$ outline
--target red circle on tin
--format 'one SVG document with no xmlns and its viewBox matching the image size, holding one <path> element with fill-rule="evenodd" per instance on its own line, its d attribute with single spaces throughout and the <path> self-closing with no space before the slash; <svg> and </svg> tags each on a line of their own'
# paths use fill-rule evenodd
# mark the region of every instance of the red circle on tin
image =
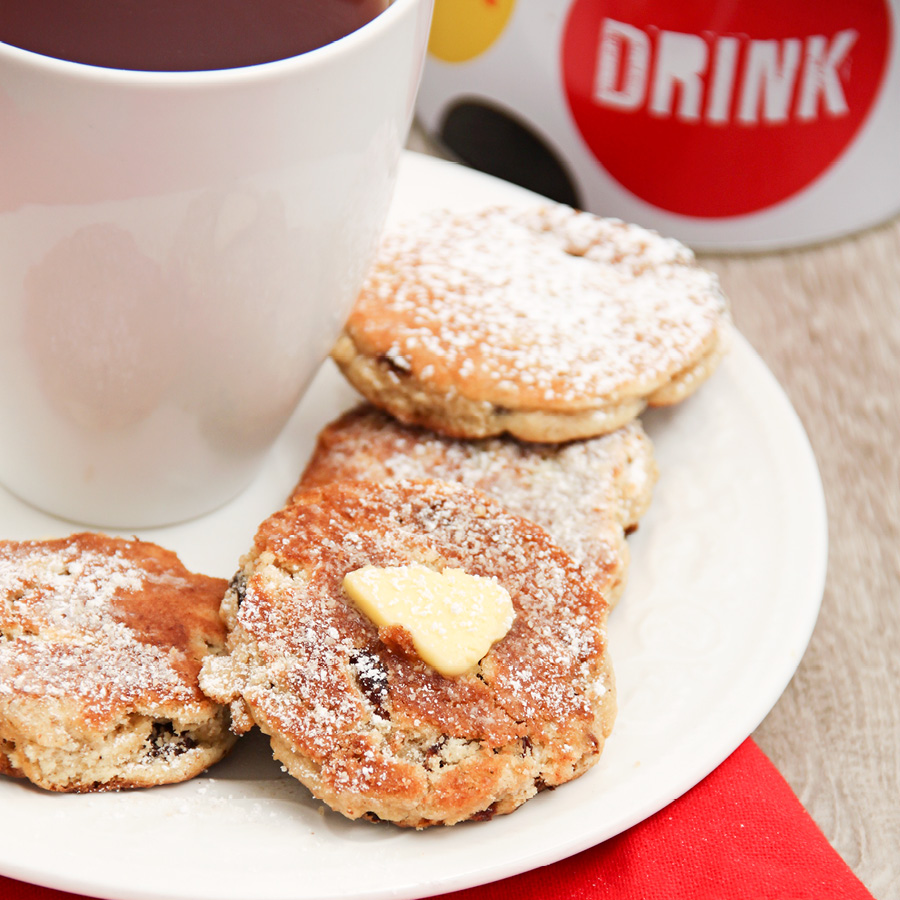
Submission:
<svg viewBox="0 0 900 900">
<path fill-rule="evenodd" d="M 788 0 L 670 3 L 659 0 L 573 0 L 567 16 L 561 49 L 564 86 L 573 119 L 596 160 L 617 182 L 643 200 L 673 213 L 706 218 L 737 216 L 764 209 L 796 194 L 826 171 L 846 150 L 870 111 L 883 81 L 891 37 L 890 13 L 884 0 L 821 0 L 815 4 Z"/>
</svg>

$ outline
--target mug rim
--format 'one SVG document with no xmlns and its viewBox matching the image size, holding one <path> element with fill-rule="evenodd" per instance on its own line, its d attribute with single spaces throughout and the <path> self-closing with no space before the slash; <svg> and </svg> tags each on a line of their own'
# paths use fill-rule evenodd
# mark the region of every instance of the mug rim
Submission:
<svg viewBox="0 0 900 900">
<path fill-rule="evenodd" d="M 183 70 L 151 70 L 108 67 L 62 59 L 17 47 L 0 40 L 0 65 L 7 61 L 70 79 L 120 85 L 149 86 L 207 86 L 254 82 L 282 76 L 328 63 L 346 53 L 352 53 L 356 45 L 376 41 L 381 33 L 390 28 L 407 10 L 422 4 L 430 4 L 431 0 L 390 0 L 389 5 L 372 19 L 356 29 L 329 43 L 289 57 L 248 65 L 217 69 Z"/>
</svg>

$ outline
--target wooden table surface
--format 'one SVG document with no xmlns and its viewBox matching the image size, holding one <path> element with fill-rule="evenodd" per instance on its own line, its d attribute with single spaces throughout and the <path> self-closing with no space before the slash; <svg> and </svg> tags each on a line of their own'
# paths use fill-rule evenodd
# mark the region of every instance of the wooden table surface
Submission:
<svg viewBox="0 0 900 900">
<path fill-rule="evenodd" d="M 819 618 L 809 646 L 793 680 L 754 736 L 835 848 L 877 900 L 900 900 L 900 411 L 897 403 L 900 374 L 900 218 L 848 238 L 805 249 L 763 254 L 703 256 L 703 263 L 719 274 L 738 328 L 756 349 L 785 389 L 809 435 L 824 485 L 829 519 L 829 559 L 826 586 Z M 421 152 L 442 155 L 414 125 L 408 147 Z"/>
</svg>

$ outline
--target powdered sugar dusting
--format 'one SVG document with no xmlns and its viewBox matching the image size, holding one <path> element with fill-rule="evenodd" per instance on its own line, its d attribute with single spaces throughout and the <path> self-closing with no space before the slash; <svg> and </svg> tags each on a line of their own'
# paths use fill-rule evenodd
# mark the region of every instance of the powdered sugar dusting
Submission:
<svg viewBox="0 0 900 900">
<path fill-rule="evenodd" d="M 145 573 L 120 554 L 106 555 L 90 550 L 78 551 L 75 547 L 52 548 L 34 544 L 18 554 L 0 555 L 0 592 L 5 598 L 4 630 L 27 621 L 34 625 L 47 626 L 62 633 L 74 633 L 116 627 L 116 623 L 109 621 L 109 604 L 117 592 L 140 590 Z"/>
<path fill-rule="evenodd" d="M 459 482 L 492 495 L 511 511 L 536 521 L 577 561 L 600 590 L 606 590 L 625 565 L 622 556 L 623 529 L 635 525 L 649 501 L 656 476 L 652 448 L 638 421 L 606 436 L 562 445 L 525 444 L 505 438 L 470 441 L 449 439 L 418 428 L 408 427 L 367 406 L 350 412 L 327 427 L 321 436 L 317 450 L 301 481 L 300 488 L 335 480 L 400 480 L 427 478 Z"/>
<path fill-rule="evenodd" d="M 394 230 L 385 239 L 377 261 L 347 326 L 352 339 L 365 351 L 381 354 L 399 369 L 440 390 L 454 389 L 470 399 L 486 399 L 515 408 L 585 408 L 649 391 L 690 366 L 715 343 L 726 307 L 715 276 L 698 267 L 687 247 L 639 227 L 578 212 L 559 204 L 523 211 L 494 207 L 469 216 L 436 212 Z"/>
<path fill-rule="evenodd" d="M 119 541 L 116 550 L 90 548 L 76 537 L 67 541 L 6 543 L 0 549 L 0 700 L 25 695 L 81 702 L 88 717 L 103 717 L 148 692 L 186 701 L 197 701 L 197 691 L 185 682 L 181 652 L 142 640 L 125 621 L 126 614 L 117 601 L 141 591 L 156 576 L 127 557 L 132 545 Z M 159 575 L 168 582 L 179 581 L 174 574 Z"/>
<path fill-rule="evenodd" d="M 309 493 L 262 525 L 257 537 L 255 562 L 238 614 L 240 628 L 253 639 L 259 664 L 241 687 L 244 696 L 264 719 L 310 756 L 321 760 L 351 745 L 370 762 L 332 775 L 345 781 L 356 779 L 355 789 L 371 789 L 371 778 L 389 778 L 385 765 L 396 753 L 386 736 L 390 727 L 421 727 L 495 746 L 553 727 L 582 729 L 592 720 L 605 650 L 605 602 L 585 581 L 579 569 L 538 527 L 503 510 L 494 500 L 460 485 L 405 481 L 392 484 L 339 484 Z M 400 566 L 412 562 L 497 579 L 511 595 L 516 615 L 508 634 L 487 653 L 477 674 L 445 679 L 401 645 L 393 645 L 344 595 L 341 585 L 345 573 L 368 566 Z"/>
</svg>

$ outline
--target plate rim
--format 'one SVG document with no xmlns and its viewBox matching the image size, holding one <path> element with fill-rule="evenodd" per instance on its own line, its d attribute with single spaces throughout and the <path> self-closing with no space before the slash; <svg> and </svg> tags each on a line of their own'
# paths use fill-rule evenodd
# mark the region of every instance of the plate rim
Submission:
<svg viewBox="0 0 900 900">
<path fill-rule="evenodd" d="M 460 872 L 426 883 L 397 888 L 387 887 L 351 894 L 321 894 L 332 899 L 349 896 L 366 900 L 409 900 L 489 883 L 565 859 L 622 832 L 653 815 L 694 786 L 720 764 L 754 731 L 780 698 L 799 665 L 813 633 L 824 594 L 828 554 L 828 524 L 824 490 L 812 447 L 801 421 L 781 385 L 746 338 L 735 329 L 732 340 L 732 352 L 743 359 L 790 433 L 786 442 L 800 461 L 798 492 L 803 493 L 810 532 L 805 543 L 807 553 L 802 622 L 795 634 L 799 649 L 793 657 L 782 659 L 777 674 L 770 677 L 770 688 L 743 720 L 743 724 L 718 737 L 715 753 L 709 753 L 666 788 L 618 819 L 613 831 L 600 838 L 593 832 L 571 835 L 537 853 L 523 853 L 516 857 L 473 871 Z M 115 900 L 152 900 L 156 898 L 189 897 L 185 894 L 141 890 L 131 887 L 113 888 L 62 873 L 47 873 L 4 859 L 0 848 L 0 874 L 37 885 Z M 435 178 L 468 181 L 474 186 L 487 182 L 505 196 L 535 199 L 536 195 L 477 171 L 447 161 L 405 150 L 400 168 L 401 179 L 427 184 Z M 260 894 L 265 897 L 279 898 L 288 894 Z"/>
</svg>

